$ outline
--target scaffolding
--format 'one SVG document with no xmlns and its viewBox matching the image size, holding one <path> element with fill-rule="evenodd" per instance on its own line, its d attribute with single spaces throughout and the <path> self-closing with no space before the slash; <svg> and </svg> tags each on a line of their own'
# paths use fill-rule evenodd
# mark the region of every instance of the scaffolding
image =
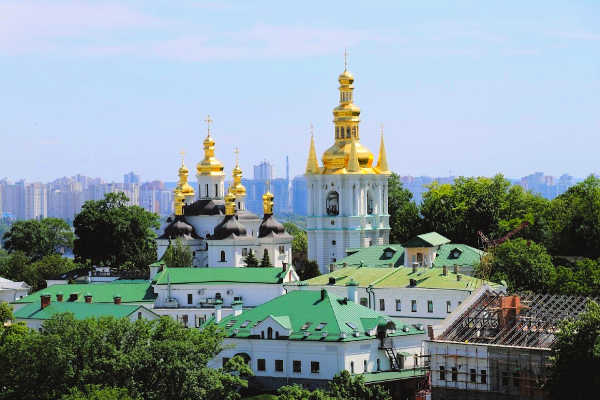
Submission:
<svg viewBox="0 0 600 400">
<path fill-rule="evenodd" d="M 544 388 L 550 366 L 550 348 L 556 339 L 555 335 L 561 322 L 568 318 L 574 318 L 585 310 L 589 298 L 584 297 L 526 293 L 518 295 L 508 295 L 488 289 L 436 338 L 429 341 L 429 354 L 431 358 L 432 399 L 546 399 Z"/>
</svg>

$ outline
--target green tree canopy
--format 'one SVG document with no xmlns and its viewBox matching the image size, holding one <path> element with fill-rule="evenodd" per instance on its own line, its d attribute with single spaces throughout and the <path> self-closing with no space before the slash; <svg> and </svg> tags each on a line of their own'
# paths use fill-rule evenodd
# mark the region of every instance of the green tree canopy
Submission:
<svg viewBox="0 0 600 400">
<path fill-rule="evenodd" d="M 168 247 L 163 256 L 163 259 L 169 268 L 174 268 L 191 267 L 193 263 L 193 256 L 192 252 L 188 247 L 184 245 L 181 238 L 177 238 L 175 241 L 170 243 Z"/>
<path fill-rule="evenodd" d="M 198 399 L 231 400 L 240 398 L 239 392 L 248 382 L 242 377 L 248 374 L 248 370 L 234 371 L 239 362 L 223 369 L 211 369 L 206 364 L 221 350 L 222 332 L 214 325 L 207 326 L 203 330 L 187 329 L 167 316 L 153 321 L 106 318 L 75 320 L 71 314 L 55 315 L 44 323 L 42 333 L 19 326 L 0 327 L 0 385 L 3 399 L 37 400 L 56 399 L 75 390 L 85 393 L 87 385 L 100 385 L 110 388 L 124 388 L 131 397 L 151 400 L 166 399 Z"/>
<path fill-rule="evenodd" d="M 307 260 L 304 265 L 304 267 L 302 270 L 298 271 L 298 274 L 301 280 L 305 280 L 313 278 L 321 275 L 317 262 L 313 260 Z"/>
<path fill-rule="evenodd" d="M 155 214 L 149 212 L 138 206 L 127 206 L 128 199 L 124 193 L 108 193 L 103 200 L 85 202 L 80 213 L 76 217 L 74 221 L 75 233 L 77 237 L 74 243 L 74 253 L 78 262 L 84 262 L 88 261 L 95 265 L 107 266 L 121 269 L 131 266 L 138 268 L 143 268 L 156 260 L 155 234 L 153 229 L 159 229 L 159 217 Z"/>
<path fill-rule="evenodd" d="M 600 178 L 591 175 L 584 181 L 569 188 L 565 193 L 554 199 L 551 203 L 550 212 L 551 218 L 550 222 L 552 239 L 550 248 L 554 254 L 566 256 L 582 256 L 594 258 L 600 257 Z"/>
<path fill-rule="evenodd" d="M 577 319 L 564 321 L 556 334 L 557 338 L 552 347 L 553 364 L 551 370 L 551 377 L 549 386 L 552 398 L 559 399 L 566 399 L 571 398 L 580 399 L 589 398 L 590 394 L 600 393 L 600 379 L 598 379 L 598 370 L 600 370 L 600 304 L 590 301 L 585 312 L 579 315 Z M 573 391 L 575 385 L 577 390 Z"/>
<path fill-rule="evenodd" d="M 134 398 L 130 396 L 128 390 L 124 388 L 107 387 L 99 385 L 86 385 L 83 390 L 76 388 L 72 388 L 68 394 L 61 397 L 61 400 L 142 400 L 141 396 Z"/>
<path fill-rule="evenodd" d="M 402 187 L 402 183 L 398 174 L 394 173 L 390 177 L 388 183 L 388 210 L 390 215 L 389 222 L 391 228 L 390 235 L 390 243 L 403 243 L 409 239 L 421 233 L 422 223 L 418 207 L 412 199 L 413 195 L 409 190 Z"/>
<path fill-rule="evenodd" d="M 321 390 L 309 391 L 298 385 L 292 385 L 280 387 L 278 393 L 280 400 L 391 400 L 392 398 L 388 391 L 384 388 L 378 385 L 366 386 L 363 375 L 351 375 L 348 371 L 343 370 L 332 379 L 327 390 Z"/>
<path fill-rule="evenodd" d="M 74 235 L 70 227 L 64 220 L 56 218 L 47 218 L 40 220 L 28 220 L 15 222 L 3 236 L 4 247 L 10 252 L 21 251 L 34 261 L 40 260 L 42 258 L 49 255 L 58 254 L 61 248 L 72 248 Z"/>
<path fill-rule="evenodd" d="M 12 311 L 12 306 L 5 302 L 0 302 L 0 325 L 1 325 L 9 321 L 12 321 L 14 318 Z"/>
<path fill-rule="evenodd" d="M 271 263 L 269 255 L 267 251 L 265 251 L 263 255 L 263 257 L 260 264 L 260 267 L 265 268 L 270 268 L 274 266 Z"/>
<path fill-rule="evenodd" d="M 78 268 L 80 266 L 71 259 L 56 254 L 44 256 L 41 260 L 26 265 L 21 279 L 31 286 L 33 291 L 37 291 L 46 287 L 46 280 L 61 274 Z"/>
<path fill-rule="evenodd" d="M 491 263 L 491 281 L 498 282 L 505 280 L 508 284 L 509 291 L 516 291 L 529 290 L 539 292 L 547 292 L 552 288 L 555 277 L 554 267 L 550 256 L 542 245 L 520 238 L 507 241 L 496 247 L 493 253 Z"/>
</svg>

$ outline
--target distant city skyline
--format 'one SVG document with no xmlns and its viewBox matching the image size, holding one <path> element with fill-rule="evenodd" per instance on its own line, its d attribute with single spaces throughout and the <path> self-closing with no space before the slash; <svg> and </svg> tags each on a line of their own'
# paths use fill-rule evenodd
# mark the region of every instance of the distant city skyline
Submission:
<svg viewBox="0 0 600 400">
<path fill-rule="evenodd" d="M 0 5 L 0 51 L 3 83 L 0 105 L 4 115 L 0 126 L 0 176 L 44 182 L 74 171 L 115 181 L 132 168 L 143 176 L 164 180 L 174 179 L 182 148 L 189 149 L 184 159 L 191 168 L 201 159 L 206 115 L 212 115 L 217 157 L 231 170 L 236 146 L 240 148 L 240 164 L 248 177 L 256 160 L 268 159 L 279 173 L 285 170 L 285 155 L 289 155 L 291 177 L 304 172 L 312 122 L 319 157 L 333 140 L 332 109 L 337 105 L 337 77 L 343 69 L 343 48 L 349 48 L 349 68 L 355 76 L 355 102 L 361 109 L 361 142 L 376 154 L 379 145 L 379 125 L 384 123 L 390 168 L 402 175 L 490 175 L 500 171 L 510 177 L 526 175 L 534 167 L 556 177 L 567 169 L 572 176 L 584 176 L 596 170 L 600 125 L 597 94 L 600 90 L 600 2 L 513 1 L 499 2 L 454 1 L 432 5 L 427 2 L 229 2 L 167 1 L 5 0 Z"/>
</svg>

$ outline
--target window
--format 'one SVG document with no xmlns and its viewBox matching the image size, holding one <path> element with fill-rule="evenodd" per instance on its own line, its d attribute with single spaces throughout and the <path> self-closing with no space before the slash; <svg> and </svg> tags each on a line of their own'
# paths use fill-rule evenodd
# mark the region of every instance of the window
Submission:
<svg viewBox="0 0 600 400">
<path fill-rule="evenodd" d="M 206 197 L 210 197 L 209 194 L 209 186 L 210 185 L 206 184 Z"/>
<path fill-rule="evenodd" d="M 432 300 L 428 300 L 427 306 L 428 310 L 428 313 L 433 313 L 433 302 Z"/>
<path fill-rule="evenodd" d="M 470 369 L 470 382 L 472 383 L 476 383 L 476 369 Z"/>
<path fill-rule="evenodd" d="M 368 307 L 368 299 L 365 297 L 361 297 L 359 302 L 361 306 Z"/>
<path fill-rule="evenodd" d="M 301 361 L 299 360 L 293 360 L 293 372 L 296 373 L 301 373 Z"/>
<path fill-rule="evenodd" d="M 446 303 L 447 313 L 451 313 L 451 301 L 447 301 Z"/>
<path fill-rule="evenodd" d="M 275 371 L 280 372 L 282 372 L 284 368 L 283 360 L 275 360 Z"/>
<path fill-rule="evenodd" d="M 452 372 L 451 377 L 452 381 L 457 381 L 457 377 L 458 373 L 457 374 L 457 369 L 456 367 L 452 367 Z"/>
<path fill-rule="evenodd" d="M 139 319 L 142 319 L 142 313 L 140 312 L 138 312 L 137 316 L 139 321 Z"/>
<path fill-rule="evenodd" d="M 261 331 L 261 339 L 264 339 L 265 338 L 264 331 L 265 330 Z"/>
<path fill-rule="evenodd" d="M 218 184 L 215 184 L 215 197 L 219 197 L 219 188 Z"/>
<path fill-rule="evenodd" d="M 266 360 L 264 359 L 258 359 L 257 362 L 257 370 L 260 371 L 265 371 L 266 369 Z"/>
<path fill-rule="evenodd" d="M 518 372 L 514 372 L 513 375 L 513 386 L 518 388 L 520 385 L 520 373 Z"/>
<path fill-rule="evenodd" d="M 335 225 L 335 221 L 333 220 L 331 220 L 330 223 L 331 225 Z"/>
<path fill-rule="evenodd" d="M 502 375 L 502 384 L 503 386 L 507 386 L 509 382 L 508 372 L 502 372 L 501 377 Z"/>
<path fill-rule="evenodd" d="M 285 247 L 282 245 L 280 245 L 279 248 L 279 252 L 280 254 L 284 254 L 285 252 Z"/>
<path fill-rule="evenodd" d="M 351 361 L 350 366 L 350 373 L 353 374 L 355 373 L 354 366 L 354 361 Z"/>
<path fill-rule="evenodd" d="M 182 320 L 183 324 L 187 329 L 188 325 L 188 315 L 186 314 L 182 316 Z"/>
<path fill-rule="evenodd" d="M 328 215 L 330 215 L 334 216 L 339 214 L 339 195 L 336 191 L 332 191 L 328 193 L 326 200 L 326 210 Z"/>
<path fill-rule="evenodd" d="M 336 127 L 335 130 L 335 138 L 338 139 L 339 137 L 339 127 Z"/>
<path fill-rule="evenodd" d="M 279 339 L 279 333 L 277 330 L 275 333 L 275 338 L 278 339 Z"/>
<path fill-rule="evenodd" d="M 439 380 L 445 380 L 445 368 L 444 366 L 440 366 L 439 375 Z"/>
<path fill-rule="evenodd" d="M 381 371 L 381 360 L 378 358 L 376 361 L 377 371 Z"/>
<path fill-rule="evenodd" d="M 313 373 L 318 374 L 320 371 L 320 366 L 319 362 L 315 361 L 311 361 L 311 373 Z"/>
<path fill-rule="evenodd" d="M 225 252 L 222 250 L 220 253 L 220 262 L 225 262 L 226 260 L 225 256 Z"/>
<path fill-rule="evenodd" d="M 417 263 L 420 265 L 418 266 L 422 266 L 423 260 L 423 254 L 421 253 L 417 253 Z"/>
<path fill-rule="evenodd" d="M 355 125 L 353 128 L 352 126 L 352 131 L 353 137 L 357 138 L 357 129 Z M 350 101 L 350 96 L 349 96 L 348 97 L 348 101 Z M 348 94 L 349 95 L 349 92 Z"/>
<path fill-rule="evenodd" d="M 401 301 L 400 299 L 396 299 L 396 311 L 402 311 L 401 305 Z"/>
<path fill-rule="evenodd" d="M 373 214 L 374 208 L 374 204 L 373 197 L 370 191 L 368 191 L 367 194 L 367 214 L 369 215 Z"/>
<path fill-rule="evenodd" d="M 332 240 L 331 244 L 335 246 L 336 244 L 336 240 Z"/>
<path fill-rule="evenodd" d="M 385 311 L 385 301 L 384 299 L 380 299 L 379 301 L 380 311 Z"/>
<path fill-rule="evenodd" d="M 245 257 L 248 255 L 248 250 L 247 248 L 243 248 L 242 251 L 242 256 Z"/>
<path fill-rule="evenodd" d="M 363 360 L 363 371 L 366 372 L 367 372 L 368 364 L 367 360 Z"/>
<path fill-rule="evenodd" d="M 487 371 L 485 370 L 481 370 L 481 382 L 482 384 L 486 384 L 487 382 Z"/>
<path fill-rule="evenodd" d="M 350 138 L 351 136 L 351 131 L 350 127 L 347 127 L 346 130 L 346 138 Z"/>
<path fill-rule="evenodd" d="M 411 300 L 411 311 L 413 312 L 417 312 L 417 301 L 415 300 Z"/>
<path fill-rule="evenodd" d="M 269 257 L 268 252 L 268 251 L 269 250 L 265 249 L 264 248 L 263 257 Z"/>
<path fill-rule="evenodd" d="M 272 339 L 273 337 L 273 330 L 270 326 L 267 331 L 267 339 Z"/>
<path fill-rule="evenodd" d="M 231 358 L 223 357 L 222 360 L 222 366 L 225 367 L 225 366 L 230 359 Z"/>
<path fill-rule="evenodd" d="M 189 305 L 193 304 L 193 293 L 192 295 L 191 293 L 187 295 L 187 302 Z"/>
</svg>

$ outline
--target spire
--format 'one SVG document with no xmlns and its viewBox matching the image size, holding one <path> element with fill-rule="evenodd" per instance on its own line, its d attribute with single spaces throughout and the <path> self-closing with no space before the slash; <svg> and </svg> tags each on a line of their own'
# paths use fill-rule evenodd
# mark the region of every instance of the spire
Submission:
<svg viewBox="0 0 600 400">
<path fill-rule="evenodd" d="M 349 158 L 347 171 L 350 173 L 357 173 L 361 171 L 361 170 L 358 159 L 358 155 L 356 147 L 356 141 L 352 140 L 351 144 L 351 148 Z"/>
<path fill-rule="evenodd" d="M 380 173 L 390 173 L 388 165 L 384 142 L 383 123 L 381 126 L 381 134 L 380 147 L 377 166 L 376 167 Z"/>
<path fill-rule="evenodd" d="M 306 174 L 318 174 L 320 170 L 319 168 L 318 161 L 315 148 L 313 127 L 312 123 L 310 127 L 311 131 L 311 138 L 309 152 L 306 169 Z"/>
<path fill-rule="evenodd" d="M 346 47 L 344 50 L 344 71 L 347 71 L 348 67 L 348 52 Z"/>
</svg>

